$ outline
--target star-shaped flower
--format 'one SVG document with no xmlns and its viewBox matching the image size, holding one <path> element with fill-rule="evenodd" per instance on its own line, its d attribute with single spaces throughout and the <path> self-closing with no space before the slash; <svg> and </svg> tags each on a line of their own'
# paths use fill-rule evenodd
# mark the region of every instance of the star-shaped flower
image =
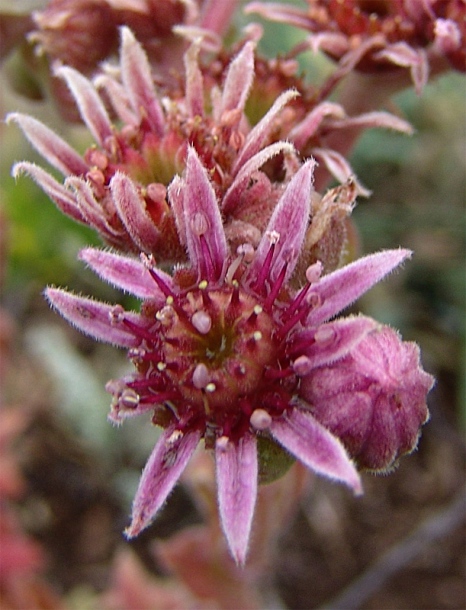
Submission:
<svg viewBox="0 0 466 610">
<path fill-rule="evenodd" d="M 321 265 L 317 262 L 307 269 L 305 285 L 294 289 L 291 282 L 308 228 L 314 161 L 304 163 L 285 190 L 255 251 L 248 243 L 233 253 L 229 250 L 215 193 L 207 171 L 193 148 L 188 149 L 186 173 L 173 181 L 169 188 L 181 243 L 186 247 L 190 262 L 170 275 L 159 269 L 152 257 L 142 256 L 142 262 L 109 252 L 88 248 L 79 255 L 101 278 L 143 299 L 140 313 L 127 312 L 119 305 L 104 304 L 51 287 L 46 294 L 51 304 L 70 322 L 91 336 L 127 349 L 136 369 L 135 373 L 108 383 L 107 390 L 114 396 L 110 417 L 115 423 L 148 411 L 163 430 L 143 472 L 133 507 L 132 520 L 126 535 L 135 537 L 154 517 L 179 478 L 201 439 L 215 454 L 220 518 L 232 555 L 240 565 L 245 561 L 257 492 L 261 443 L 275 443 L 315 472 L 348 485 L 356 494 L 362 491 L 360 476 L 339 438 L 317 420 L 302 388 L 313 371 L 347 358 L 360 343 L 380 327 L 374 320 L 363 316 L 334 317 L 409 256 L 411 252 L 399 249 L 372 254 L 321 278 Z M 419 428 L 425 419 L 414 414 L 409 424 Z M 409 399 L 403 407 L 410 410 Z"/>
</svg>

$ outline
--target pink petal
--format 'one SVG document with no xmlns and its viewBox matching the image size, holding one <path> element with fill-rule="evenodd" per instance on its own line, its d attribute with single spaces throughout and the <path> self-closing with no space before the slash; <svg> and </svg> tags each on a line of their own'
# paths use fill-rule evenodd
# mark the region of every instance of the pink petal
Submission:
<svg viewBox="0 0 466 610">
<path fill-rule="evenodd" d="M 191 117 L 200 116 L 204 116 L 204 96 L 203 79 L 201 71 L 198 64 L 198 58 L 200 47 L 199 43 L 194 42 L 189 48 L 184 57 L 185 70 L 186 74 L 186 102 L 189 113 Z"/>
<path fill-rule="evenodd" d="M 220 115 L 228 111 L 238 109 L 242 111 L 244 108 L 254 76 L 254 48 L 255 46 L 253 42 L 248 42 L 233 60 L 228 69 L 223 89 L 222 100 Z"/>
<path fill-rule="evenodd" d="M 190 147 L 188 150 L 185 186 L 183 200 L 184 223 L 186 228 L 186 240 L 191 262 L 198 269 L 201 278 L 213 281 L 218 280 L 221 276 L 228 252 L 224 230 L 214 190 L 211 184 L 206 170 L 202 164 L 194 148 Z"/>
<path fill-rule="evenodd" d="M 76 200 L 80 210 L 86 221 L 90 225 L 98 231 L 104 236 L 111 240 L 121 234 L 109 224 L 105 216 L 102 206 L 96 199 L 90 183 L 82 178 L 72 176 L 65 181 L 65 186 L 74 188 Z"/>
<path fill-rule="evenodd" d="M 306 330 L 296 334 L 296 341 L 301 345 L 307 339 L 309 342 L 309 347 L 302 349 L 302 354 L 306 356 L 307 360 L 307 365 L 312 368 L 325 365 L 340 359 L 350 352 L 369 333 L 378 327 L 378 323 L 374 320 L 368 317 L 362 316 L 355 316 L 337 320 L 320 326 L 316 329 Z"/>
<path fill-rule="evenodd" d="M 185 433 L 175 429 L 174 425 L 163 431 L 143 471 L 133 504 L 131 525 L 125 531 L 128 538 L 132 538 L 149 525 L 150 522 L 161 507 L 178 480 L 195 450 L 201 437 L 200 431 L 196 430 Z"/>
<path fill-rule="evenodd" d="M 358 194 L 365 197 L 370 196 L 371 191 L 365 188 L 356 178 L 351 166 L 344 156 L 332 149 L 315 147 L 311 150 L 315 156 L 322 159 L 329 172 L 342 184 L 346 183 L 350 180 L 356 185 Z"/>
<path fill-rule="evenodd" d="M 40 167 L 32 163 L 26 162 L 14 164 L 12 172 L 13 177 L 17 178 L 23 173 L 28 174 L 51 199 L 63 213 L 69 216 L 79 222 L 86 223 L 86 219 L 79 207 L 75 196 L 61 184 L 56 181 L 51 175 Z"/>
<path fill-rule="evenodd" d="M 132 294 L 142 299 L 154 299 L 162 304 L 165 302 L 165 296 L 161 291 L 143 263 L 128 257 L 93 248 L 87 248 L 80 251 L 79 258 L 87 263 L 91 269 L 95 272 L 103 279 L 111 284 Z M 163 280 L 170 286 L 172 281 L 170 276 L 158 270 L 157 273 L 163 275 Z"/>
<path fill-rule="evenodd" d="M 405 42 L 399 42 L 387 46 L 373 56 L 378 59 L 388 60 L 399 66 L 410 68 L 411 74 L 417 94 L 420 95 L 428 80 L 429 72 L 429 64 L 427 56 L 423 49 L 417 49 L 412 47 Z"/>
<path fill-rule="evenodd" d="M 259 243 L 254 260 L 249 271 L 249 276 L 252 281 L 259 275 L 271 246 L 270 235 L 278 234 L 278 242 L 275 247 L 274 257 L 269 272 L 269 280 L 274 281 L 282 270 L 285 264 L 287 265 L 285 277 L 285 281 L 291 276 L 301 251 L 302 246 L 310 215 L 310 200 L 315 162 L 312 158 L 306 162 L 293 177 L 275 208 L 264 235 Z"/>
<path fill-rule="evenodd" d="M 273 420 L 270 429 L 274 438 L 307 467 L 319 474 L 344 483 L 351 487 L 356 494 L 362 493 L 362 484 L 358 473 L 356 469 L 339 440 L 325 428 L 309 413 L 295 407 L 290 413 L 280 419 Z"/>
<path fill-rule="evenodd" d="M 55 74 L 63 78 L 66 82 L 77 104 L 82 118 L 95 139 L 102 146 L 104 146 L 106 139 L 112 136 L 112 126 L 106 110 L 101 99 L 90 81 L 76 70 L 70 67 L 63 66 L 56 69 Z"/>
<path fill-rule="evenodd" d="M 305 10 L 296 7 L 296 8 L 289 4 L 270 2 L 252 2 L 247 4 L 244 10 L 245 14 L 250 14 L 254 13 L 272 21 L 283 22 L 299 28 L 307 29 L 311 29 L 312 21 L 307 15 Z"/>
<path fill-rule="evenodd" d="M 279 141 L 264 148 L 258 152 L 245 163 L 238 172 L 233 182 L 225 194 L 222 201 L 222 211 L 226 214 L 232 211 L 241 193 L 251 179 L 251 175 L 255 172 L 272 157 L 281 153 L 285 154 L 295 152 L 293 145 L 284 141 Z"/>
<path fill-rule="evenodd" d="M 324 102 L 319 104 L 297 125 L 293 129 L 289 135 L 289 139 L 293 142 L 297 149 L 301 150 L 309 138 L 315 134 L 324 119 L 329 116 L 332 116 L 336 118 L 345 118 L 345 113 L 344 108 L 339 104 L 331 102 Z"/>
<path fill-rule="evenodd" d="M 233 15 L 238 6 L 238 0 L 206 0 L 202 5 L 202 10 L 200 20 L 200 26 L 203 28 L 223 35 L 231 24 Z"/>
<path fill-rule="evenodd" d="M 72 174 L 80 175 L 84 174 L 88 171 L 88 167 L 80 155 L 61 138 L 44 124 L 30 116 L 19 113 L 10 113 L 6 118 L 7 123 L 16 122 L 19 126 L 29 141 L 34 147 L 51 165 L 57 169 L 65 176 Z"/>
<path fill-rule="evenodd" d="M 65 319 L 84 333 L 98 340 L 121 347 L 136 347 L 141 340 L 119 323 L 112 323 L 119 306 L 105 304 L 91 299 L 77 296 L 61 289 L 47 288 L 45 294 L 48 301 Z M 126 317 L 137 323 L 139 319 L 139 315 L 125 312 Z"/>
<path fill-rule="evenodd" d="M 111 76 L 107 74 L 99 74 L 92 80 L 97 90 L 103 89 L 114 110 L 123 123 L 136 126 L 140 123 L 139 114 L 134 113 L 130 106 L 127 94 L 125 87 Z"/>
<path fill-rule="evenodd" d="M 164 118 L 163 111 L 159 102 L 151 72 L 151 68 L 145 52 L 128 27 L 122 27 L 121 32 L 121 62 L 122 80 L 130 99 L 134 111 L 142 118 L 147 117 L 151 127 L 159 136 L 164 132 Z"/>
<path fill-rule="evenodd" d="M 118 171 L 113 176 L 110 183 L 110 188 L 115 206 L 122 221 L 133 240 L 142 251 L 149 253 L 160 239 L 160 233 L 152 220 L 145 210 L 145 204 L 134 183 L 126 174 Z"/>
<path fill-rule="evenodd" d="M 405 134 L 412 135 L 414 130 L 410 123 L 390 113 L 382 111 L 373 111 L 353 117 L 348 117 L 341 120 L 332 120 L 328 121 L 329 128 L 336 129 L 341 128 L 343 129 L 351 127 L 374 128 L 382 128 L 391 129 Z"/>
<path fill-rule="evenodd" d="M 264 141 L 273 127 L 277 116 L 288 102 L 295 98 L 299 95 L 297 91 L 293 90 L 289 90 L 282 93 L 276 100 L 272 106 L 264 116 L 248 134 L 244 144 L 234 163 L 232 173 L 234 177 L 245 163 L 250 160 L 253 156 L 259 152 L 262 147 Z"/>
<path fill-rule="evenodd" d="M 244 565 L 246 557 L 257 493 L 257 487 L 258 465 L 256 439 L 254 435 L 248 433 L 236 443 L 230 441 L 225 444 L 221 444 L 222 438 L 217 444 L 215 453 L 219 508 L 222 525 L 232 554 L 236 562 L 240 565 Z"/>
<path fill-rule="evenodd" d="M 180 242 L 182 245 L 186 246 L 187 241 L 186 232 L 186 221 L 183 210 L 183 201 L 184 191 L 186 188 L 186 184 L 184 179 L 177 175 L 175 175 L 167 188 L 168 199 L 173 212 Z"/>
<path fill-rule="evenodd" d="M 329 319 L 347 307 L 406 259 L 410 257 L 413 252 L 404 249 L 384 251 L 364 257 L 344 267 L 325 276 L 313 285 L 309 294 L 310 299 L 317 297 L 319 303 L 307 318 L 306 325 L 311 326 L 316 326 Z"/>
</svg>

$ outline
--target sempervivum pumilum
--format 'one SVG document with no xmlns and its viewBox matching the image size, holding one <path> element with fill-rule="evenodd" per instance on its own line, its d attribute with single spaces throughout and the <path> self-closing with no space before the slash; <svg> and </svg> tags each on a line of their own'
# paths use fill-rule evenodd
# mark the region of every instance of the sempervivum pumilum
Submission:
<svg viewBox="0 0 466 610">
<path fill-rule="evenodd" d="M 258 445 L 264 439 L 277 444 L 315 472 L 346 484 L 357 493 L 361 493 L 361 479 L 348 453 L 336 435 L 318 421 L 302 387 L 314 370 L 347 358 L 359 344 L 380 327 L 374 320 L 363 316 L 334 317 L 409 256 L 410 251 L 399 249 L 372 254 L 321 278 L 321 265 L 317 262 L 307 269 L 305 282 L 298 288 L 291 287 L 292 278 L 308 227 L 314 162 L 309 160 L 294 175 L 276 207 L 256 250 L 247 244 L 233 253 L 228 247 L 215 193 L 207 171 L 193 148 L 188 149 L 186 173 L 170 185 L 173 208 L 181 243 L 185 245 L 190 262 L 169 275 L 158 268 L 153 257 L 142 256 L 142 262 L 114 253 L 91 249 L 82 250 L 80 257 L 105 280 L 143 299 L 140 313 L 126 311 L 119 305 L 105 304 L 55 288 L 47 289 L 47 299 L 67 320 L 92 337 L 126 348 L 136 372 L 108 384 L 107 389 L 113 396 L 110 418 L 116 423 L 145 412 L 152 412 L 152 422 L 164 429 L 145 467 L 134 502 L 132 520 L 126 534 L 132 538 L 148 525 L 171 491 L 201 439 L 215 455 L 220 517 L 232 555 L 239 564 L 245 561 L 258 484 Z M 417 416 L 418 402 L 406 423 L 417 431 L 426 418 Z M 407 399 L 402 408 L 410 415 L 412 406 Z M 387 344 L 386 349 L 393 351 L 398 346 Z"/>
<path fill-rule="evenodd" d="M 121 28 L 120 64 L 116 67 L 108 68 L 95 77 L 94 83 L 71 67 L 62 65 L 56 73 L 65 80 L 95 143 L 80 156 L 68 143 L 39 121 L 22 113 L 10 113 L 9 120 L 17 123 L 34 147 L 65 179 L 63 185 L 41 167 L 28 162 L 16 163 L 13 172 L 15 176 L 24 173 L 30 175 L 65 214 L 96 229 L 109 245 L 125 252 L 154 254 L 160 263 L 182 262 L 186 255 L 178 239 L 170 194 L 167 189 L 174 177 L 184 169 L 188 144 L 192 145 L 209 171 L 224 221 L 228 241 L 235 245 L 245 240 L 256 247 L 278 200 L 290 178 L 299 166 L 295 149 L 305 156 L 316 155 L 342 183 L 351 176 L 351 168 L 343 156 L 329 149 L 322 134 L 356 127 L 381 126 L 409 132 L 407 123 L 383 112 L 348 118 L 336 103 L 322 102 L 306 112 L 306 107 L 290 108 L 298 93 L 294 89 L 281 92 L 263 116 L 252 126 L 247 118 L 246 105 L 255 74 L 255 41 L 247 40 L 222 74 L 204 69 L 200 60 L 201 42 L 194 42 L 184 56 L 185 72 L 180 92 L 167 91 L 164 96 L 155 83 L 151 65 L 143 49 L 128 28 Z M 364 191 L 353 178 L 354 188 L 337 211 L 329 212 L 329 220 L 336 218 L 343 208 L 347 214 L 356 195 Z M 289 111 L 286 120 L 283 114 L 284 106 Z M 267 70 L 260 78 L 269 79 Z"/>
</svg>

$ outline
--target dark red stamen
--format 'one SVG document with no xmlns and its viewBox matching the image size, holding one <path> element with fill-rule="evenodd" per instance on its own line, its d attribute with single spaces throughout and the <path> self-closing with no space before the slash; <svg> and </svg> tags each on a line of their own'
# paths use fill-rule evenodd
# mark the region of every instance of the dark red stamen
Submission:
<svg viewBox="0 0 466 610">
<path fill-rule="evenodd" d="M 286 275 L 287 263 L 284 263 L 279 275 L 275 281 L 271 291 L 267 297 L 264 303 L 264 309 L 269 312 L 283 284 Z"/>
<path fill-rule="evenodd" d="M 275 249 L 275 245 L 276 244 L 272 243 L 266 256 L 262 267 L 260 270 L 258 277 L 254 284 L 254 289 L 258 290 L 264 287 L 265 281 L 269 274 L 270 269 Z"/>
<path fill-rule="evenodd" d="M 155 342 L 157 340 L 157 336 L 124 317 L 122 323 L 126 326 L 135 334 L 142 339 L 145 339 L 151 342 Z"/>
</svg>

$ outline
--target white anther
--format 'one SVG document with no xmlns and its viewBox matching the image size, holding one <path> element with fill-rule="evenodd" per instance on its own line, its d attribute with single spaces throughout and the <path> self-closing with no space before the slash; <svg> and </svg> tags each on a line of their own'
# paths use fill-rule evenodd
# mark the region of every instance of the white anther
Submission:
<svg viewBox="0 0 466 610">
<path fill-rule="evenodd" d="M 173 296 L 170 295 L 166 297 L 166 304 L 169 306 L 173 305 L 174 300 Z"/>
<path fill-rule="evenodd" d="M 332 342 L 335 338 L 336 333 L 334 329 L 329 326 L 323 326 L 317 330 L 314 336 L 315 341 L 320 344 L 326 344 Z"/>
<path fill-rule="evenodd" d="M 224 452 L 228 449 L 229 443 L 229 438 L 226 436 L 220 436 L 216 441 L 216 449 L 220 451 Z"/>
<path fill-rule="evenodd" d="M 208 313 L 202 310 L 199 310 L 194 313 L 191 318 L 191 322 L 198 332 L 202 334 L 206 334 L 210 331 L 212 324 L 212 320 Z"/>
<path fill-rule="evenodd" d="M 167 445 L 171 445 L 178 441 L 183 435 L 183 432 L 180 430 L 175 430 L 170 436 L 167 440 L 166 443 Z"/>
<path fill-rule="evenodd" d="M 159 371 L 161 372 L 165 370 L 167 365 L 163 362 L 161 361 L 159 362 L 158 362 L 156 366 L 158 370 Z"/>
<path fill-rule="evenodd" d="M 253 337 L 255 341 L 260 341 L 262 338 L 262 333 L 260 331 L 256 331 L 253 333 Z"/>
<path fill-rule="evenodd" d="M 137 347 L 136 348 L 132 348 L 128 350 L 128 356 L 133 359 L 138 359 L 142 358 L 146 355 L 147 351 L 143 348 Z"/>
<path fill-rule="evenodd" d="M 274 230 L 272 231 L 270 231 L 266 232 L 267 238 L 268 238 L 271 245 L 276 244 L 279 242 L 280 238 L 280 233 Z"/>
<path fill-rule="evenodd" d="M 120 305 L 116 305 L 110 310 L 108 316 L 109 314 L 110 323 L 113 325 L 120 323 L 124 320 L 124 316 L 125 312 L 122 306 Z"/>
<path fill-rule="evenodd" d="M 209 227 L 209 222 L 207 217 L 202 211 L 198 211 L 193 214 L 191 221 L 191 226 L 193 231 L 196 235 L 200 236 L 204 234 L 208 231 Z"/>
<path fill-rule="evenodd" d="M 312 363 L 310 359 L 306 356 L 302 355 L 295 360 L 292 366 L 295 373 L 299 376 L 304 376 L 308 374 L 312 369 Z"/>
<path fill-rule="evenodd" d="M 210 380 L 209 377 L 209 371 L 205 364 L 201 363 L 196 366 L 196 367 L 193 373 L 193 377 L 192 378 L 194 386 L 198 389 L 204 389 L 208 385 Z"/>
<path fill-rule="evenodd" d="M 253 310 L 254 314 L 258 315 L 263 312 L 263 310 L 262 306 L 261 306 L 257 304 L 257 305 L 254 306 Z"/>
<path fill-rule="evenodd" d="M 120 407 L 126 408 L 133 409 L 137 407 L 139 403 L 140 397 L 134 390 L 130 388 L 126 388 L 121 394 L 118 402 Z"/>
<path fill-rule="evenodd" d="M 144 253 L 140 253 L 140 259 L 143 265 L 148 269 L 149 269 L 153 268 L 156 264 L 153 254 L 148 255 Z"/>
<path fill-rule="evenodd" d="M 169 306 L 164 306 L 163 308 L 156 312 L 155 317 L 163 326 L 169 326 L 174 318 L 175 314 L 174 310 Z"/>
<path fill-rule="evenodd" d="M 317 281 L 320 277 L 323 269 L 323 264 L 319 261 L 317 261 L 317 262 L 309 266 L 306 271 L 306 278 L 309 283 L 313 283 Z"/>
<path fill-rule="evenodd" d="M 212 393 L 216 390 L 216 386 L 214 383 L 210 382 L 205 387 L 205 391 L 211 393 Z"/>
<path fill-rule="evenodd" d="M 258 430 L 264 430 L 270 427 L 272 422 L 272 418 L 268 412 L 263 409 L 258 408 L 254 410 L 250 417 L 250 422 L 253 427 Z"/>
<path fill-rule="evenodd" d="M 254 248 L 251 244 L 247 243 L 243 244 L 241 244 L 237 249 L 237 254 L 243 258 L 244 262 L 249 263 L 253 260 L 254 256 Z"/>
</svg>

